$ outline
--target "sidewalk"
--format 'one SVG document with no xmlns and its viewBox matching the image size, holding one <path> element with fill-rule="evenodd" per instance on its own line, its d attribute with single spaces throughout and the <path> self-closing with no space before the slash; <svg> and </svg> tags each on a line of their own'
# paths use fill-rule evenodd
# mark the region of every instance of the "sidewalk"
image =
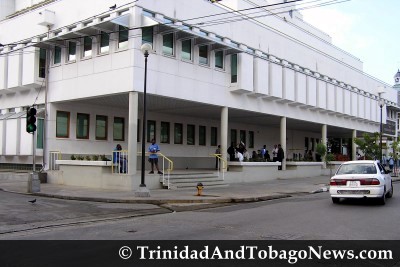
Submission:
<svg viewBox="0 0 400 267">
<path fill-rule="evenodd" d="M 134 192 L 130 191 L 107 190 L 79 187 L 50 184 L 41 184 L 41 191 L 32 195 L 58 198 L 74 200 L 122 203 L 143 203 L 159 205 L 177 205 L 183 207 L 186 205 L 207 204 L 237 203 L 242 202 L 251 202 L 281 198 L 289 197 L 296 194 L 311 193 L 326 191 L 329 180 L 329 176 L 318 176 L 320 177 L 285 179 L 278 179 L 264 182 L 232 184 L 221 187 L 204 187 L 202 196 L 197 196 L 197 188 L 168 190 L 164 189 L 150 190 L 150 197 L 135 197 Z M 0 180 L 0 189 L 11 192 L 27 194 L 27 182 L 13 182 Z"/>
</svg>

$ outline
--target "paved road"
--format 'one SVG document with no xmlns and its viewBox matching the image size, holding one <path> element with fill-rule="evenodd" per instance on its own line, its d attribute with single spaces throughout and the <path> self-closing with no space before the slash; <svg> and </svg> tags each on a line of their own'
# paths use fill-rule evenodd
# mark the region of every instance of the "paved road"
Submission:
<svg viewBox="0 0 400 267">
<path fill-rule="evenodd" d="M 107 214 L 110 220 L 75 224 L 67 224 L 54 227 L 33 228 L 28 231 L 17 231 L 13 233 L 1 234 L 0 239 L 84 239 L 147 240 L 194 239 L 215 240 L 224 239 L 265 240 L 284 240 L 309 239 L 325 240 L 329 239 L 342 240 L 374 240 L 400 239 L 400 234 L 397 223 L 400 219 L 400 186 L 395 185 L 395 196 L 389 200 L 385 206 L 381 206 L 372 201 L 346 201 L 338 205 L 332 203 L 328 193 L 304 195 L 283 199 L 253 203 L 244 203 L 204 210 L 167 213 L 149 216 L 111 220 L 115 214 L 131 214 L 138 210 L 150 208 L 154 211 L 163 211 L 156 207 L 145 207 L 129 204 L 109 204 L 78 202 L 72 205 L 79 211 L 71 217 L 76 220 L 81 215 L 92 217 Z M 36 205 L 27 205 L 28 196 L 22 196 L 25 198 L 22 203 L 15 204 L 13 213 L 20 214 L 18 207 L 24 207 L 25 212 L 37 212 L 43 209 L 49 210 L 44 213 L 47 217 L 46 221 L 56 219 L 63 221 L 71 218 L 66 214 L 70 201 L 47 199 L 39 199 Z M 0 195 L 0 205 L 4 203 L 4 197 Z M 2 211 L 1 216 L 7 215 Z M 41 224 L 45 220 L 41 217 Z M 53 214 L 52 210 L 58 211 Z M 7 226 L 1 225 L 2 229 Z"/>
</svg>

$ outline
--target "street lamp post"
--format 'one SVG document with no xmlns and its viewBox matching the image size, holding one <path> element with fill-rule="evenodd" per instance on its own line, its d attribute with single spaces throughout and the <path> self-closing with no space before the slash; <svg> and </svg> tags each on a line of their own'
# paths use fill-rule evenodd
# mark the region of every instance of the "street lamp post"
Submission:
<svg viewBox="0 0 400 267">
<path fill-rule="evenodd" d="M 144 83 L 143 102 L 143 106 L 142 129 L 142 150 L 141 155 L 142 153 L 141 164 L 141 182 L 139 188 L 139 189 L 136 193 L 137 196 L 142 197 L 150 197 L 150 193 L 146 186 L 145 181 L 145 148 L 146 126 L 146 117 L 147 105 L 146 101 L 147 95 L 147 62 L 149 54 L 149 51 L 153 50 L 152 49 L 152 45 L 148 43 L 146 43 L 141 46 L 141 50 L 145 58 L 144 77 Z"/>
<path fill-rule="evenodd" d="M 380 153 L 379 151 L 380 159 L 380 163 L 383 164 L 384 164 L 382 154 L 382 141 L 383 131 L 382 114 L 383 114 L 382 110 L 385 103 L 383 97 L 382 99 L 381 95 L 386 92 L 385 91 L 384 87 L 380 87 L 382 86 L 378 87 L 378 91 L 379 101 L 378 103 L 380 108 Z"/>
</svg>

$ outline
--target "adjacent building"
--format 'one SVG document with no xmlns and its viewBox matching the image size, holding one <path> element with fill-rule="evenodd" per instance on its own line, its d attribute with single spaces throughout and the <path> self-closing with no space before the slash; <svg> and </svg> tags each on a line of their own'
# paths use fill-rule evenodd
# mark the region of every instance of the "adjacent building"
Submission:
<svg viewBox="0 0 400 267">
<path fill-rule="evenodd" d="M 396 117 L 389 107 L 399 108 L 397 90 L 363 72 L 363 64 L 361 60 L 333 45 L 330 36 L 304 21 L 293 3 L 274 0 L 229 0 L 217 1 L 195 0 L 132 1 L 126 0 L 56 0 L 38 1 L 4 0 L 0 5 L 0 165 L 14 166 L 31 163 L 33 137 L 25 131 L 26 109 L 34 105 L 38 110 L 38 129 L 35 136 L 36 162 L 47 170 L 52 168 L 52 154 L 60 152 L 66 160 L 73 155 L 111 155 L 116 144 L 120 144 L 127 152 L 130 180 L 138 179 L 141 145 L 145 60 L 140 46 L 148 42 L 153 48 L 148 57 L 146 142 L 154 138 L 161 147 L 161 152 L 174 162 L 175 169 L 214 167 L 215 159 L 210 156 L 220 144 L 223 158 L 227 158 L 226 152 L 231 143 L 243 142 L 250 153 L 266 145 L 270 152 L 275 144 L 281 144 L 285 151 L 284 172 L 287 163 L 310 150 L 315 153 L 316 143 L 330 141 L 333 152 L 355 158 L 356 150 L 350 139 L 367 132 L 377 132 L 380 128 L 380 113 L 378 87 L 385 87 L 385 93 L 381 95 L 387 108 L 382 108 L 383 124 L 396 123 Z"/>
</svg>

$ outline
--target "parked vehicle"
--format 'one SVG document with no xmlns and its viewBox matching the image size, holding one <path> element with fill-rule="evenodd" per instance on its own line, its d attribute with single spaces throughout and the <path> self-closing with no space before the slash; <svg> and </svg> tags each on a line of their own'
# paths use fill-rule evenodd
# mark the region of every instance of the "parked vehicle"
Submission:
<svg viewBox="0 0 400 267">
<path fill-rule="evenodd" d="M 393 186 L 392 179 L 390 175 L 390 171 L 386 171 L 382 165 L 379 162 L 371 160 L 360 160 L 358 161 L 349 161 L 342 164 L 338 169 L 335 175 L 330 179 L 330 188 L 329 190 L 333 203 L 339 203 L 341 198 L 376 198 L 383 206 L 386 202 L 386 198 L 391 198 L 393 194 Z"/>
</svg>

